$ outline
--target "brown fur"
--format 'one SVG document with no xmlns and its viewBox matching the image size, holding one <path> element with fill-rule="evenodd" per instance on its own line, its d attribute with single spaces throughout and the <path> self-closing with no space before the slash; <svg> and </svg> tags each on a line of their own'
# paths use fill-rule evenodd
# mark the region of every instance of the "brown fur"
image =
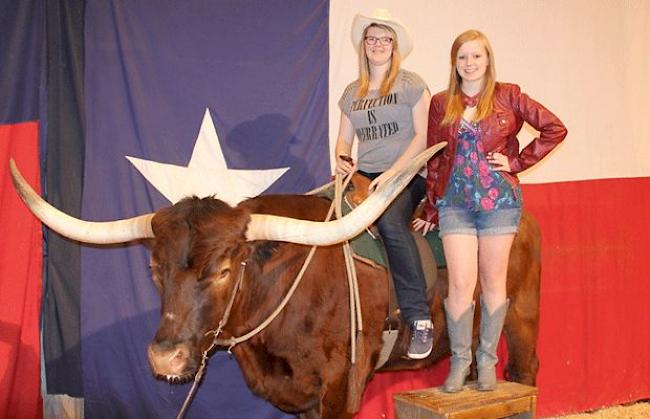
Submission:
<svg viewBox="0 0 650 419">
<path fill-rule="evenodd" d="M 159 329 L 149 349 L 150 363 L 155 374 L 180 381 L 186 381 L 196 373 L 202 351 L 210 345 L 211 337 L 205 333 L 217 327 L 240 272 L 240 262 L 246 261 L 244 278 L 222 337 L 241 336 L 258 326 L 278 305 L 291 285 L 309 250 L 308 246 L 274 242 L 245 242 L 244 236 L 250 213 L 263 213 L 323 221 L 330 201 L 312 196 L 291 195 L 259 197 L 244 202 L 232 209 L 218 200 L 192 198 L 158 212 L 152 222 L 155 238 L 152 242 L 152 274 L 161 294 L 161 321 Z M 234 347 L 233 352 L 239 363 L 248 386 L 256 393 L 284 411 L 307 417 L 351 418 L 359 408 L 363 389 L 374 373 L 373 368 L 380 352 L 382 327 L 387 308 L 388 275 L 385 269 L 357 261 L 364 330 L 358 340 L 357 364 L 351 367 L 350 354 L 348 291 L 342 248 L 338 245 L 318 248 L 310 266 L 289 304 L 267 328 L 253 338 Z M 534 385 L 538 365 L 535 353 L 537 335 L 539 291 L 539 233 L 530 217 L 526 216 L 513 249 L 509 274 L 508 289 L 511 305 L 504 328 L 509 348 L 509 379 Z M 436 333 L 435 351 L 427 360 L 416 362 L 395 357 L 386 369 L 418 368 L 449 355 L 441 301 L 446 295 L 447 283 L 443 274 L 430 298 Z M 406 331 L 401 342 L 402 348 L 408 339 Z"/>
</svg>

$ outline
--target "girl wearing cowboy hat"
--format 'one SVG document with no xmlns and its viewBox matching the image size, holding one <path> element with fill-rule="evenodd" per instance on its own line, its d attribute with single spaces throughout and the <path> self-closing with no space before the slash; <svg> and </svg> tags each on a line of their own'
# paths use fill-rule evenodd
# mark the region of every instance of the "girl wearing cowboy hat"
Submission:
<svg viewBox="0 0 650 419">
<path fill-rule="evenodd" d="M 488 40 L 482 32 L 470 30 L 459 35 L 452 45 L 449 87 L 432 98 L 429 115 L 428 132 L 429 146 L 441 141 L 448 141 L 447 147 L 428 162 L 427 198 L 422 219 L 416 219 L 413 224 L 416 230 L 429 231 L 438 223 L 449 274 L 449 292 L 444 304 L 452 355 L 449 373 L 443 387 L 446 392 L 460 392 L 470 371 L 473 320 L 475 305 L 473 299 L 478 277 L 481 285 L 480 341 L 476 355 L 478 374 L 478 390 L 488 391 L 496 388 L 495 365 L 497 361 L 496 350 L 509 304 L 506 298 L 506 281 L 510 249 L 521 218 L 522 202 L 517 174 L 535 164 L 554 149 L 566 136 L 567 130 L 555 115 L 520 90 L 519 85 L 496 82 L 494 56 Z M 516 136 L 525 121 L 541 133 L 521 150 Z"/>
<path fill-rule="evenodd" d="M 369 16 L 358 14 L 353 21 L 351 33 L 352 42 L 359 55 L 359 78 L 347 86 L 339 102 L 341 111 L 340 126 L 335 150 L 336 156 L 336 173 L 347 174 L 354 170 L 354 164 L 349 157 L 355 135 L 358 141 L 358 172 L 372 180 L 370 190 L 381 184 L 403 165 L 425 148 L 426 140 L 428 106 L 430 95 L 425 82 L 415 73 L 400 69 L 401 62 L 411 51 L 413 42 L 407 28 L 391 16 L 387 10 L 377 9 Z M 410 222 L 413 211 L 424 196 L 425 182 L 423 174 L 414 178 L 377 221 L 378 228 L 385 246 L 401 314 L 411 329 L 411 341 L 408 351 L 408 356 L 415 359 L 425 358 L 431 353 L 433 334 L 430 309 L 427 302 L 425 280 L 416 244 L 410 232 Z"/>
</svg>

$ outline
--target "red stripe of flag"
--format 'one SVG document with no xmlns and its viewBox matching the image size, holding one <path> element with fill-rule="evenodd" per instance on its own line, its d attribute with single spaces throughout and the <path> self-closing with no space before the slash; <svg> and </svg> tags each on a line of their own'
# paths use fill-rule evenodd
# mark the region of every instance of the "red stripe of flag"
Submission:
<svg viewBox="0 0 650 419">
<path fill-rule="evenodd" d="M 0 218 L 0 418 L 43 418 L 40 384 L 40 355 L 39 334 L 42 264 L 42 243 L 41 224 L 31 214 L 15 192 L 9 172 L 9 159 L 13 157 L 27 181 L 39 191 L 38 122 L 26 122 L 12 125 L 0 125 L 0 201 L 1 205 Z"/>
</svg>

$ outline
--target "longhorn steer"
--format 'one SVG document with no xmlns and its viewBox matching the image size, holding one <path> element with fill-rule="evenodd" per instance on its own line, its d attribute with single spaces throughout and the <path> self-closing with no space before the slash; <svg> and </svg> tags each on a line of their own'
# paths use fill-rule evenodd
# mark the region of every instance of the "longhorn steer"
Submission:
<svg viewBox="0 0 650 419">
<path fill-rule="evenodd" d="M 161 318 L 159 328 L 147 351 L 154 375 L 170 381 L 187 381 L 195 375 L 203 353 L 212 343 L 212 332 L 224 316 L 225 307 L 235 291 L 238 278 L 242 280 L 222 335 L 226 338 L 243 335 L 256 327 L 275 309 L 286 294 L 306 258 L 312 244 L 320 244 L 294 296 L 279 315 L 262 332 L 232 348 L 248 386 L 256 393 L 284 411 L 309 416 L 328 418 L 352 417 L 359 407 L 364 387 L 372 376 L 380 352 L 383 323 L 388 307 L 388 274 L 384 268 L 355 259 L 363 318 L 363 330 L 357 339 L 357 359 L 355 365 L 350 362 L 350 318 L 347 280 L 341 241 L 354 236 L 377 217 L 399 191 L 436 150 L 416 159 L 405 174 L 397 176 L 397 185 L 383 185 L 351 214 L 335 222 L 315 223 L 325 218 L 330 202 L 322 197 L 295 195 L 259 197 L 242 202 L 234 208 L 214 198 L 190 198 L 151 214 L 117 222 L 95 223 L 74 219 L 49 206 L 29 188 L 12 165 L 12 174 L 19 192 L 32 211 L 45 223 L 65 236 L 85 242 L 100 243 L 122 242 L 145 237 L 150 239 L 152 277 L 161 297 Z M 505 327 L 510 352 L 508 369 L 511 379 L 534 384 L 537 368 L 535 348 L 537 331 L 539 278 L 539 233 L 526 215 L 515 243 L 509 272 L 508 291 L 512 304 Z M 439 281 L 431 299 L 436 331 L 436 349 L 428 359 L 410 364 L 397 358 L 389 362 L 389 368 L 414 368 L 434 362 L 448 353 L 441 302 L 446 294 L 446 281 Z"/>
</svg>

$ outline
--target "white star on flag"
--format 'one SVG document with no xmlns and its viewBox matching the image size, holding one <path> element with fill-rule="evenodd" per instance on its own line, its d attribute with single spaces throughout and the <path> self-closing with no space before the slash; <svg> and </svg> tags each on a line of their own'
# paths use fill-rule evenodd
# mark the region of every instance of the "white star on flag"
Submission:
<svg viewBox="0 0 650 419">
<path fill-rule="evenodd" d="M 233 206 L 245 199 L 259 195 L 269 187 L 290 168 L 289 167 L 265 170 L 240 170 L 228 168 L 222 151 L 217 133 L 209 111 L 207 107 L 203 119 L 190 160 L 187 167 L 136 158 L 129 156 L 125 156 L 148 181 L 166 198 L 173 204 L 188 196 L 206 197 L 213 195 Z"/>
</svg>

